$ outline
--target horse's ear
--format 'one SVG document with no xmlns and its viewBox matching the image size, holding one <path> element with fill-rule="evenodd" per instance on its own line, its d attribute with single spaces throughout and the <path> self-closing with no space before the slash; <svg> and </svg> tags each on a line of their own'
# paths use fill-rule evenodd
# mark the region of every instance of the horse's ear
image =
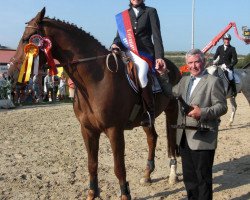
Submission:
<svg viewBox="0 0 250 200">
<path fill-rule="evenodd" d="M 46 10 L 45 7 L 37 14 L 36 19 L 39 24 L 43 19 L 45 15 Z"/>
<path fill-rule="evenodd" d="M 45 6 L 41 11 L 40 14 L 41 12 L 42 17 L 44 17 L 46 10 Z"/>
</svg>

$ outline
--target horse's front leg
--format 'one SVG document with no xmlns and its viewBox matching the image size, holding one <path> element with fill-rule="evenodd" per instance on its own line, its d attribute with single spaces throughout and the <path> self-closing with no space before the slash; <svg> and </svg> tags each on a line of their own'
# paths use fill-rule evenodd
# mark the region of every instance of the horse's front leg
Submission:
<svg viewBox="0 0 250 200">
<path fill-rule="evenodd" d="M 97 172 L 98 166 L 98 155 L 99 145 L 100 133 L 101 132 L 88 129 L 82 126 L 81 125 L 81 130 L 84 140 L 85 145 L 87 150 L 88 158 L 88 169 L 90 177 L 89 183 L 89 187 L 88 194 L 86 199 L 88 200 L 92 200 L 96 197 L 99 196 L 98 183 L 98 176 Z"/>
<path fill-rule="evenodd" d="M 125 158 L 124 156 L 125 152 L 125 147 L 124 130 L 122 129 L 115 128 L 111 128 L 107 130 L 107 135 L 110 141 L 114 159 L 114 171 L 117 178 L 118 178 L 121 191 L 121 200 L 130 200 L 131 198 L 128 182 L 126 180 Z"/>
<path fill-rule="evenodd" d="M 237 108 L 237 104 L 235 98 L 236 97 L 230 97 L 230 101 L 232 109 L 232 113 L 231 113 L 229 122 L 228 122 L 227 126 L 232 126 L 234 119 Z"/>
<path fill-rule="evenodd" d="M 158 136 L 155 130 L 155 128 L 154 126 L 150 127 L 152 128 L 144 127 L 143 128 L 147 136 L 148 150 L 148 156 L 147 163 L 143 178 L 140 181 L 141 184 L 146 184 L 151 182 L 151 178 L 150 176 L 153 171 L 154 171 L 155 167 L 155 159 L 154 161 L 155 155 L 155 151 L 157 142 L 157 138 Z"/>
</svg>

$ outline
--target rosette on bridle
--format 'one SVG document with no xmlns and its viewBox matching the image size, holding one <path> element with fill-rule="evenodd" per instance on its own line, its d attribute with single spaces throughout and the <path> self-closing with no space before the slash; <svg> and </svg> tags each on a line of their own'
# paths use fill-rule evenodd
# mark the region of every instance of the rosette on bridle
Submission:
<svg viewBox="0 0 250 200">
<path fill-rule="evenodd" d="M 28 82 L 30 78 L 32 66 L 34 57 L 35 57 L 38 55 L 39 51 L 39 48 L 34 44 L 30 43 L 26 45 L 25 45 L 24 49 L 25 55 L 25 59 L 21 67 L 19 75 L 18 80 L 19 83 Z"/>
<path fill-rule="evenodd" d="M 49 38 L 45 37 L 43 37 L 43 47 L 42 45 L 41 50 L 43 50 L 45 54 L 47 61 L 48 65 L 50 66 L 49 73 L 52 75 L 56 75 L 58 73 L 55 62 L 53 58 L 51 53 L 52 43 Z"/>
<path fill-rule="evenodd" d="M 49 38 L 40 36 L 41 35 L 36 34 L 31 36 L 29 40 L 29 44 L 25 45 L 24 50 L 25 54 L 25 58 L 20 70 L 18 81 L 20 83 L 24 83 L 29 81 L 32 69 L 32 65 L 34 65 L 33 74 L 37 75 L 38 74 L 39 62 L 39 49 L 43 51 L 46 57 L 47 62 L 50 68 L 48 72 L 52 75 L 56 75 L 58 72 L 53 58 L 51 52 L 52 44 Z"/>
<path fill-rule="evenodd" d="M 43 37 L 37 34 L 36 34 L 32 36 L 31 36 L 29 40 L 29 43 L 31 43 L 35 45 L 39 48 L 41 48 L 43 45 Z M 34 75 L 38 75 L 39 65 L 39 53 L 34 59 L 34 65 L 33 63 L 34 68 L 33 69 L 33 73 Z"/>
</svg>

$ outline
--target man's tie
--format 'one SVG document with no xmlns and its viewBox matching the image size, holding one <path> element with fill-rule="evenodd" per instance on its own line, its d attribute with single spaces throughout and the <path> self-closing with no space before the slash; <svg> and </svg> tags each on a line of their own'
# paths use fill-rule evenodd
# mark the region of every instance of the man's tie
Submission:
<svg viewBox="0 0 250 200">
<path fill-rule="evenodd" d="M 195 79 L 195 77 L 191 76 L 188 86 L 186 97 L 186 103 L 189 103 L 189 99 L 191 94 L 190 95 L 192 87 Z"/>
</svg>

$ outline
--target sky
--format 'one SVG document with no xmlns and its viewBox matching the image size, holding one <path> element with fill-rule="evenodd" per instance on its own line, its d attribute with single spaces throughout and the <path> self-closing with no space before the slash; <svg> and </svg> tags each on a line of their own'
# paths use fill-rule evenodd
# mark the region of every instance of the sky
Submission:
<svg viewBox="0 0 250 200">
<path fill-rule="evenodd" d="M 7 0 L 0 0 L 0 45 L 16 49 L 25 27 L 25 23 L 29 21 L 45 6 L 46 12 L 45 16 L 62 20 L 72 23 L 90 33 L 104 45 L 108 48 L 112 43 L 114 37 L 117 31 L 115 19 L 116 14 L 128 8 L 129 0 L 98 0 L 94 1 L 90 0 Z M 250 29 L 250 0 L 195 0 L 194 13 L 194 40 L 192 40 L 192 7 L 193 0 L 145 0 L 146 5 L 152 7 L 156 8 L 160 19 L 161 27 L 161 32 L 165 51 L 189 51 L 192 47 L 192 41 L 195 48 L 203 49 L 209 42 L 231 22 L 235 22 L 240 36 L 242 33 L 242 26 L 248 26 Z M 231 45 L 235 46 L 238 54 L 245 55 L 250 54 L 250 45 L 247 45 L 236 37 L 233 27 L 229 32 L 232 36 Z M 216 48 L 223 41 L 219 41 L 216 47 L 212 48 L 210 52 L 215 54 Z"/>
</svg>

